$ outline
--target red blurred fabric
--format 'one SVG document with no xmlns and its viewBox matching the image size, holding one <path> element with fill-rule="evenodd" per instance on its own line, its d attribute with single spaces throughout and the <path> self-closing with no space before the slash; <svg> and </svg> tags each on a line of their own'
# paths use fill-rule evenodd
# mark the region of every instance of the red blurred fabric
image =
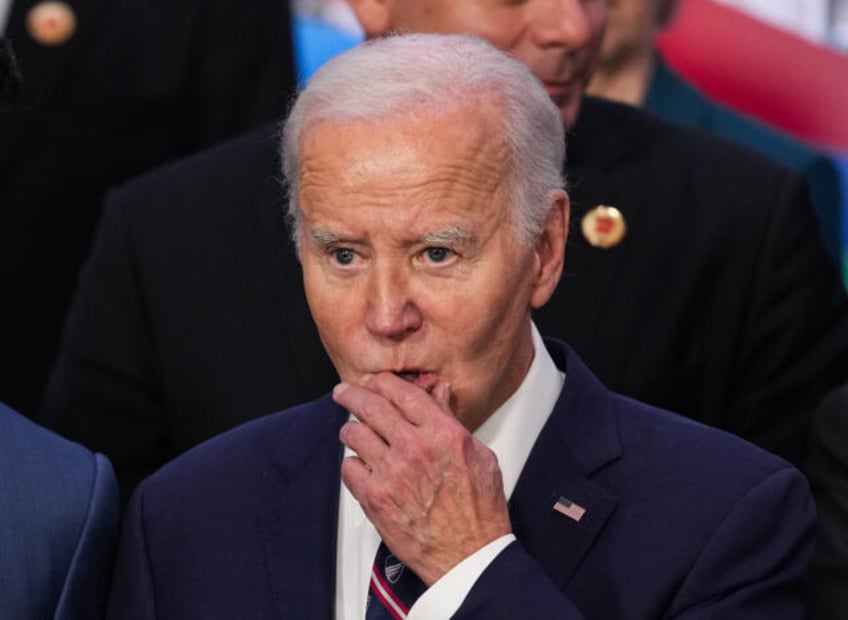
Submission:
<svg viewBox="0 0 848 620">
<path fill-rule="evenodd" d="M 789 132 L 802 140 L 836 151 L 848 152 L 848 57 L 768 25 L 735 9 L 707 0 L 682 0 L 677 19 L 658 39 L 658 45 L 669 65 L 701 88 L 706 94 Z"/>
</svg>

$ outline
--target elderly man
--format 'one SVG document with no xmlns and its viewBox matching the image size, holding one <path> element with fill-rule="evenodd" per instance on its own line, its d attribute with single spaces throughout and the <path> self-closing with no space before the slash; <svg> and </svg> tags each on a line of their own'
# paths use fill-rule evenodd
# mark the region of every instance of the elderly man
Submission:
<svg viewBox="0 0 848 620">
<path fill-rule="evenodd" d="M 412 35 L 385 39 L 349 52 L 320 70 L 295 105 L 285 127 L 284 165 L 292 190 L 290 210 L 309 308 L 341 381 L 329 396 L 240 427 L 187 453 L 140 484 L 128 511 L 109 605 L 112 618 L 265 617 L 300 618 L 802 618 L 804 569 L 811 550 L 812 506 L 803 478 L 786 463 L 730 435 L 607 392 L 563 342 L 540 339 L 530 313 L 550 299 L 562 270 L 570 203 L 562 188 L 563 138 L 559 112 L 527 68 L 481 41 L 465 36 Z"/>
<path fill-rule="evenodd" d="M 834 264 L 826 254 L 800 180 L 784 169 L 748 151 L 657 120 L 630 107 L 582 97 L 604 25 L 606 3 L 598 0 L 533 0 L 504 3 L 485 0 L 359 0 L 353 5 L 372 38 L 388 29 L 478 33 L 510 51 L 543 78 L 569 132 L 568 155 L 573 229 L 563 287 L 535 317 L 544 332 L 568 340 L 609 388 L 737 434 L 802 465 L 806 452 L 809 415 L 824 392 L 843 382 L 848 362 L 848 303 Z M 126 490 L 169 458 L 236 424 L 318 397 L 337 381 L 306 308 L 296 259 L 286 246 L 275 139 L 262 131 L 136 181 L 113 194 L 65 329 L 66 339 L 45 400 L 42 420 L 56 430 L 110 456 Z"/>
</svg>

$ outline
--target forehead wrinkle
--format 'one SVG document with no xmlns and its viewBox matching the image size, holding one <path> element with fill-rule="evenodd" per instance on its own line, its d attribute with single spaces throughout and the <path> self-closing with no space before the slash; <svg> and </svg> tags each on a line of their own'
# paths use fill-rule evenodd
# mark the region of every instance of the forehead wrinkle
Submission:
<svg viewBox="0 0 848 620">
<path fill-rule="evenodd" d="M 437 183 L 443 183 L 449 187 L 454 187 L 474 192 L 485 193 L 493 196 L 499 188 L 505 175 L 502 162 L 490 157 L 481 158 L 469 157 L 466 162 L 461 161 L 457 162 L 446 163 L 438 167 L 430 180 Z"/>
</svg>

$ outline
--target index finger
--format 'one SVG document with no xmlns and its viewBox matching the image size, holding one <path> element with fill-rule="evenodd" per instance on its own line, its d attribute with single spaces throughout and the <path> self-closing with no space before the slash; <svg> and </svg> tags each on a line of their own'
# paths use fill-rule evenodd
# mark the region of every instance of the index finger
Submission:
<svg viewBox="0 0 848 620">
<path fill-rule="evenodd" d="M 395 406 L 409 422 L 416 426 L 420 426 L 441 412 L 450 414 L 447 398 L 449 398 L 449 386 L 432 376 L 425 379 L 418 378 L 415 382 L 403 378 L 391 372 L 384 372 L 369 376 L 363 379 L 362 385 L 385 398 Z"/>
<path fill-rule="evenodd" d="M 407 426 L 411 424 L 394 404 L 382 395 L 368 388 L 367 386 L 342 383 L 333 388 L 333 400 L 344 407 L 360 421 L 382 438 L 386 443 L 391 444 L 396 438 L 402 426 Z"/>
</svg>

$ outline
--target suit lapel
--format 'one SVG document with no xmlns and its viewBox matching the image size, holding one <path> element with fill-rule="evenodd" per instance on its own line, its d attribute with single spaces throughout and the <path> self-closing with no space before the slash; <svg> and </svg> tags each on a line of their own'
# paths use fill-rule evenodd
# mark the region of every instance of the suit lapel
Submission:
<svg viewBox="0 0 848 620">
<path fill-rule="evenodd" d="M 525 466 L 509 504 L 515 536 L 558 585 L 564 588 L 617 506 L 617 497 L 590 478 L 621 455 L 615 412 L 608 393 L 569 348 L 557 342 L 546 343 L 557 366 L 567 372 L 566 385 Z M 275 455 L 274 468 L 263 481 L 259 520 L 269 581 L 280 617 L 315 618 L 332 617 L 334 608 L 337 525 L 342 451 L 337 432 L 349 415 L 326 395 L 305 418 L 315 428 L 294 430 L 291 435 L 310 440 L 287 444 Z M 552 509 L 558 497 L 565 497 L 587 510 L 578 522 Z M 292 579 L 295 570 L 300 578 Z"/>
<path fill-rule="evenodd" d="M 591 480 L 591 475 L 618 458 L 621 452 L 616 421 L 607 392 L 571 351 L 559 343 L 548 343 L 548 347 L 558 367 L 566 369 L 566 385 L 556 406 L 538 439 L 524 468 L 510 502 L 510 512 L 514 531 L 518 539 L 559 587 L 564 588 L 592 543 L 602 530 L 617 505 L 617 496 Z M 560 496 L 585 509 L 583 516 L 575 520 L 553 509 Z"/>
<path fill-rule="evenodd" d="M 617 273 L 625 263 L 638 229 L 639 210 L 636 203 L 626 200 L 627 193 L 637 182 L 622 178 L 622 166 L 632 155 L 629 132 L 618 124 L 622 115 L 609 113 L 611 104 L 588 97 L 583 102 L 578 121 L 567 135 L 567 168 L 568 188 L 571 199 L 571 220 L 563 275 L 556 292 L 549 302 L 536 313 L 542 333 L 560 336 L 581 352 L 591 351 L 595 333 L 602 324 L 603 311 L 607 304 L 610 291 L 615 284 Z M 629 231 L 619 245 L 608 249 L 595 248 L 588 243 L 581 232 L 581 222 L 585 214 L 598 205 L 614 206 L 622 211 Z"/>
<path fill-rule="evenodd" d="M 265 560 L 271 588 L 280 618 L 320 619 L 334 617 L 337 524 L 340 483 L 340 465 L 343 452 L 338 439 L 338 430 L 347 418 L 347 413 L 326 397 L 314 408 L 315 428 L 309 432 L 296 432 L 297 438 L 310 438 L 297 444 L 289 443 L 277 455 L 274 472 L 269 472 L 264 482 L 259 523 L 265 550 Z"/>
</svg>

